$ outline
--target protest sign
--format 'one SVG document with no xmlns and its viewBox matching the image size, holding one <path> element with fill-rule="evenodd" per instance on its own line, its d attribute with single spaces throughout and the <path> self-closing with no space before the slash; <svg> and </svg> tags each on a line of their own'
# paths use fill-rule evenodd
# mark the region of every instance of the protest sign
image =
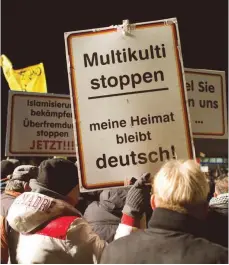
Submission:
<svg viewBox="0 0 229 265">
<path fill-rule="evenodd" d="M 75 156 L 75 147 L 74 143 L 71 105 L 69 96 L 48 94 L 17 92 L 9 91 L 9 93 L 7 127 L 6 146 L 6 156 L 53 156 L 57 155 L 66 156 Z"/>
<path fill-rule="evenodd" d="M 193 136 L 196 138 L 204 138 L 223 139 L 227 139 L 227 121 L 226 98 L 226 91 L 225 76 L 225 72 L 221 71 L 209 70 L 201 70 L 195 69 L 185 68 L 185 72 L 186 84 L 188 95 L 188 104 L 190 111 L 190 115 L 192 126 Z"/>
<path fill-rule="evenodd" d="M 122 186 L 125 177 L 136 177 L 145 172 L 155 173 L 166 160 L 176 158 L 193 158 L 192 138 L 189 123 L 189 116 L 186 104 L 186 91 L 183 76 L 183 69 L 177 21 L 172 19 L 152 22 L 140 23 L 127 27 L 127 32 L 121 26 L 65 33 L 66 56 L 69 74 L 69 81 L 75 122 L 74 126 L 79 158 L 78 166 L 81 179 L 81 191 L 118 186 Z"/>
</svg>

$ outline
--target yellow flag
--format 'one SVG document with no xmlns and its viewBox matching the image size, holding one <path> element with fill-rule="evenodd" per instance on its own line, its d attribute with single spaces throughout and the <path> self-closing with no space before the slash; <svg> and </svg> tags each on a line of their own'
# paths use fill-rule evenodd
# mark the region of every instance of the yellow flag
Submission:
<svg viewBox="0 0 229 265">
<path fill-rule="evenodd" d="M 47 93 L 46 79 L 44 69 L 43 63 L 27 67 L 22 69 L 14 70 L 12 64 L 8 58 L 4 55 L 1 55 L 0 65 L 2 68 L 6 79 L 8 83 L 11 90 L 22 91 L 30 92 Z"/>
</svg>

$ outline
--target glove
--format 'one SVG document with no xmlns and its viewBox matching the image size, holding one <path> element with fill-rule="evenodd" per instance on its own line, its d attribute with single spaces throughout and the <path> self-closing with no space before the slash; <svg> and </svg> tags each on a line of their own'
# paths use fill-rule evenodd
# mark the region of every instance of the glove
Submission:
<svg viewBox="0 0 229 265">
<path fill-rule="evenodd" d="M 144 212 L 144 193 L 146 189 L 145 183 L 149 183 L 150 177 L 150 173 L 144 173 L 135 183 L 128 192 L 126 200 L 125 205 L 122 212 L 125 214 L 134 218 L 141 219 L 142 216 Z"/>
</svg>

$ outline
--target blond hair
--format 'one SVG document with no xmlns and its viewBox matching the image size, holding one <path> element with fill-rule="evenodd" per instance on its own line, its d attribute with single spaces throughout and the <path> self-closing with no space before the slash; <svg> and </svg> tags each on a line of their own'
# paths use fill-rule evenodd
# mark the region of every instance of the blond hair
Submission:
<svg viewBox="0 0 229 265">
<path fill-rule="evenodd" d="M 181 161 L 183 160 L 172 160 L 165 163 L 161 168 L 154 178 L 152 184 L 153 188 L 153 192 L 156 196 L 159 202 L 161 207 L 163 207 L 183 212 L 186 211 L 189 206 L 200 204 L 206 202 L 209 191 L 209 187 L 206 176 L 201 172 L 199 164 L 198 164 L 193 160 Z"/>
</svg>

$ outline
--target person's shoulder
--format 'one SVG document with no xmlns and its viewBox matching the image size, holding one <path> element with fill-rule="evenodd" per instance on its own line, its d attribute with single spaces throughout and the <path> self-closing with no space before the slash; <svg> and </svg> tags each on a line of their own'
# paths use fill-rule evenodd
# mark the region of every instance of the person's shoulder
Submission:
<svg viewBox="0 0 229 265">
<path fill-rule="evenodd" d="M 97 201 L 93 201 L 95 202 L 90 203 L 87 207 L 85 211 L 90 210 L 94 208 L 100 207 L 99 206 L 99 202 Z"/>
<path fill-rule="evenodd" d="M 136 254 L 139 250 L 141 253 L 142 249 L 141 251 L 138 246 L 139 240 L 139 234 L 140 234 L 144 233 L 141 231 L 137 231 L 127 236 L 124 236 L 118 239 L 117 239 L 110 243 L 105 248 L 102 254 L 100 262 L 101 264 L 105 264 L 128 263 L 126 262 L 130 260 L 129 259 L 126 254 L 132 251 Z M 135 243 L 138 242 L 137 244 Z"/>
<path fill-rule="evenodd" d="M 8 197 L 8 195 L 4 192 L 2 192 L 1 195 L 1 201 Z"/>
<path fill-rule="evenodd" d="M 39 230 L 37 230 L 35 234 L 40 235 L 44 235 L 52 238 L 56 238 L 62 240 L 66 240 L 68 232 L 72 225 L 78 218 L 77 216 L 60 216 L 51 220 L 44 226 Z"/>
<path fill-rule="evenodd" d="M 95 201 L 88 205 L 89 206 L 85 209 L 84 216 L 88 221 L 90 221 L 96 219 L 96 216 L 98 216 L 104 211 L 100 206 L 99 202 L 97 201 Z"/>
<path fill-rule="evenodd" d="M 209 207 L 208 216 L 207 215 L 207 220 L 215 219 L 219 219 L 219 218 L 221 219 L 228 218 L 228 205 L 224 205 L 224 207 L 222 204 L 222 207 Z"/>
<path fill-rule="evenodd" d="M 210 246 L 211 245 L 208 250 L 211 254 L 212 258 L 215 262 L 216 263 L 224 263 L 228 264 L 228 248 L 222 246 L 214 243 L 210 242 Z"/>
<path fill-rule="evenodd" d="M 95 235 L 93 232 L 92 228 L 86 220 L 85 218 L 81 217 L 75 217 L 71 222 L 68 229 L 67 234 L 67 239 L 74 241 L 76 240 L 76 236 L 80 241 L 84 242 L 91 241 L 89 240 L 95 236 Z"/>
<path fill-rule="evenodd" d="M 11 195 L 4 193 L 2 193 L 1 196 L 1 208 L 5 208 L 5 207 L 9 208 L 14 201 L 15 199 L 15 197 Z"/>
<path fill-rule="evenodd" d="M 204 238 L 195 238 L 195 241 L 194 239 L 193 244 L 190 244 L 190 247 L 195 247 L 193 248 L 201 249 L 202 254 L 206 256 L 209 260 L 215 260 L 217 264 L 218 263 L 228 263 L 228 249 L 224 247 L 223 246 L 212 242 Z M 212 262 L 207 262 L 210 263 Z"/>
<path fill-rule="evenodd" d="M 153 241 L 154 242 L 158 238 L 157 234 L 159 230 L 155 231 L 153 230 L 155 229 L 147 229 L 143 230 L 138 230 L 134 232 L 127 236 L 122 237 L 116 240 L 109 244 L 107 248 L 118 248 L 122 249 L 125 245 L 127 246 L 131 244 L 133 241 L 133 243 L 140 240 L 141 241 L 146 241 L 147 239 L 147 242 Z M 207 251 L 211 250 L 215 253 L 227 253 L 228 249 L 224 247 L 223 246 L 210 241 L 209 240 L 202 237 L 196 237 L 190 234 L 186 234 L 186 241 L 185 245 L 189 245 L 190 248 L 199 248 L 203 250 L 203 251 Z M 180 238 L 181 242 L 184 241 L 184 237 L 182 240 Z"/>
<path fill-rule="evenodd" d="M 15 197 L 11 195 L 4 192 L 2 193 L 1 194 L 1 200 L 5 199 L 9 199 L 7 198 L 11 199 L 15 199 Z"/>
<path fill-rule="evenodd" d="M 124 250 L 125 252 L 125 247 L 129 247 L 132 243 L 134 243 L 138 241 L 139 243 L 140 236 L 144 236 L 145 234 L 144 230 L 138 230 L 126 236 L 121 237 L 115 240 L 109 244 L 106 248 L 107 249 L 117 249 Z"/>
<path fill-rule="evenodd" d="M 200 237 L 198 237 L 194 239 L 194 242 L 199 244 L 203 246 L 207 246 L 209 250 L 210 249 L 218 249 L 224 251 L 226 250 L 227 252 L 227 248 L 224 247 L 220 245 L 208 240 L 208 239 Z"/>
</svg>

